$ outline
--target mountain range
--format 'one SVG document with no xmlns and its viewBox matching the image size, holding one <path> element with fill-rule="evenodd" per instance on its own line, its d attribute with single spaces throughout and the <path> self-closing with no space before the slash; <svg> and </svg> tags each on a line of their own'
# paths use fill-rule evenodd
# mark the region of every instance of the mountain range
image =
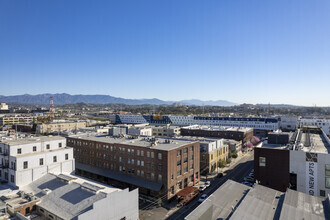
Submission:
<svg viewBox="0 0 330 220">
<path fill-rule="evenodd" d="M 144 104 L 161 105 L 166 104 L 170 105 L 176 103 L 188 105 L 197 105 L 228 106 L 232 106 L 237 104 L 235 103 L 224 100 L 208 101 L 204 101 L 196 99 L 176 101 L 164 101 L 156 98 L 150 99 L 128 99 L 110 96 L 111 95 L 72 95 L 64 93 L 60 94 L 52 94 L 46 93 L 48 94 L 29 95 L 29 94 L 9 96 L 4 96 L 0 95 L 0 102 L 12 103 L 21 104 L 29 104 L 48 105 L 50 101 L 50 97 L 53 96 L 54 103 L 55 105 L 62 104 L 73 104 L 77 103 L 98 104 L 102 104 L 117 103 L 131 105 L 140 105 Z"/>
</svg>

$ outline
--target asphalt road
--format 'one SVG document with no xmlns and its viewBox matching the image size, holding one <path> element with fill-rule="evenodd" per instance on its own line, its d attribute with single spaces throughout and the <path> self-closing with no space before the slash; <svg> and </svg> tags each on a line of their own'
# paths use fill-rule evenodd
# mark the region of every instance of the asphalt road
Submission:
<svg viewBox="0 0 330 220">
<path fill-rule="evenodd" d="M 209 187 L 201 194 L 205 194 L 210 195 L 215 191 L 224 183 L 229 179 L 239 182 L 242 182 L 245 176 L 249 174 L 253 167 L 254 162 L 253 161 L 253 152 L 251 155 L 243 157 L 236 166 L 231 169 L 226 171 L 227 175 L 221 178 L 214 178 L 214 179 L 211 183 L 210 187 Z M 188 204 L 184 206 L 167 218 L 169 220 L 175 220 L 182 219 L 195 209 L 200 203 L 198 203 L 199 196 L 198 196 Z"/>
</svg>

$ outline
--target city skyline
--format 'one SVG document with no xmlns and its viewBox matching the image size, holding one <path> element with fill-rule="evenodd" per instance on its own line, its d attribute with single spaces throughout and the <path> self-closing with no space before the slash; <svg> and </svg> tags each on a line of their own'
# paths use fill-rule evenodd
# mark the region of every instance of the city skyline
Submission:
<svg viewBox="0 0 330 220">
<path fill-rule="evenodd" d="M 209 1 L 202 4 L 197 1 L 127 1 L 123 2 L 107 1 L 94 2 L 88 1 L 37 1 L 20 2 L 16 1 L 1 1 L 0 6 L 0 53 L 0 64 L 1 82 L 0 95 L 40 94 L 45 93 L 100 94 L 132 99 L 157 98 L 165 101 L 190 99 L 211 100 L 225 100 L 237 103 L 287 104 L 309 106 L 330 106 L 328 79 L 330 74 L 330 2 L 325 0 L 317 1 L 278 1 Z"/>
</svg>

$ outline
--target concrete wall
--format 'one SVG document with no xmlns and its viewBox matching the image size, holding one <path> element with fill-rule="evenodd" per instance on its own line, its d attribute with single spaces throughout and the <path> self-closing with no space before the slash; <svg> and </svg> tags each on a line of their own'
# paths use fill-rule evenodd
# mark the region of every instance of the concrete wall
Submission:
<svg viewBox="0 0 330 220">
<path fill-rule="evenodd" d="M 306 152 L 302 151 L 290 151 L 290 173 L 294 173 L 297 174 L 297 191 L 302 192 L 309 194 L 309 193 L 306 189 L 306 184 L 308 184 L 308 182 L 306 182 L 306 175 L 308 170 L 306 170 Z M 319 153 L 318 155 L 317 153 L 317 167 L 316 171 L 317 181 L 316 179 L 317 184 L 316 185 L 317 187 L 315 192 L 316 192 L 315 196 L 320 196 L 320 190 L 325 190 L 325 195 L 329 194 L 330 193 L 330 189 L 325 188 L 325 166 L 326 164 L 330 164 L 330 154 L 323 154 Z"/>
<path fill-rule="evenodd" d="M 138 206 L 139 202 L 138 197 L 138 189 L 129 192 L 129 189 L 124 190 L 111 193 L 105 198 L 94 203 L 92 209 L 78 216 L 77 220 L 84 220 L 97 219 L 110 220 L 114 219 L 119 220 L 125 217 L 126 220 L 135 220 L 139 219 L 139 213 Z"/>
</svg>

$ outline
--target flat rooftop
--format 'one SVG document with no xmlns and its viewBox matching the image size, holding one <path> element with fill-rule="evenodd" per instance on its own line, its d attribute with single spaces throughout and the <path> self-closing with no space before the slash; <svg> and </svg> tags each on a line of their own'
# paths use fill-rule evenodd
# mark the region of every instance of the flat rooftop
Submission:
<svg viewBox="0 0 330 220">
<path fill-rule="evenodd" d="M 2 140 L 0 140 L 0 143 L 3 143 L 9 145 L 18 145 L 34 143 L 44 142 L 60 140 L 65 140 L 65 137 L 57 136 L 41 136 L 37 137 L 19 137 L 17 140 L 15 137 Z"/>
<path fill-rule="evenodd" d="M 20 189 L 26 193 L 29 193 L 41 200 L 37 205 L 64 219 L 71 219 L 80 214 L 92 206 L 95 202 L 107 197 L 107 194 L 122 190 L 117 188 L 102 184 L 80 177 L 74 175 L 62 174 L 57 176 L 49 173 Z"/>
<path fill-rule="evenodd" d="M 197 125 L 192 125 L 190 126 L 182 127 L 182 129 L 201 130 L 216 131 L 230 131 L 245 132 L 243 133 L 253 130 L 253 128 L 243 127 L 239 127 L 221 126 L 215 126 Z"/>
<path fill-rule="evenodd" d="M 302 136 L 301 141 L 304 145 L 304 146 L 301 150 L 308 152 L 322 153 L 329 154 L 330 152 L 330 147 L 329 145 L 323 136 L 324 135 L 318 134 L 311 134 L 303 133 Z M 306 140 L 308 139 L 308 135 L 309 135 L 310 141 Z M 310 144 L 307 143 L 310 142 Z M 311 146 L 308 146 L 309 145 Z"/>
<path fill-rule="evenodd" d="M 94 136 L 83 135 L 79 136 L 72 136 L 72 138 L 76 138 L 77 139 L 93 141 L 111 144 L 120 144 L 150 148 L 151 146 L 153 149 L 164 150 L 169 151 L 186 145 L 191 144 L 198 142 L 199 141 L 185 140 L 187 139 L 165 138 L 154 138 L 155 142 L 157 143 L 152 146 L 151 145 L 153 142 L 154 144 L 153 138 L 149 137 L 139 137 L 135 138 L 125 137 L 100 136 Z"/>
</svg>

